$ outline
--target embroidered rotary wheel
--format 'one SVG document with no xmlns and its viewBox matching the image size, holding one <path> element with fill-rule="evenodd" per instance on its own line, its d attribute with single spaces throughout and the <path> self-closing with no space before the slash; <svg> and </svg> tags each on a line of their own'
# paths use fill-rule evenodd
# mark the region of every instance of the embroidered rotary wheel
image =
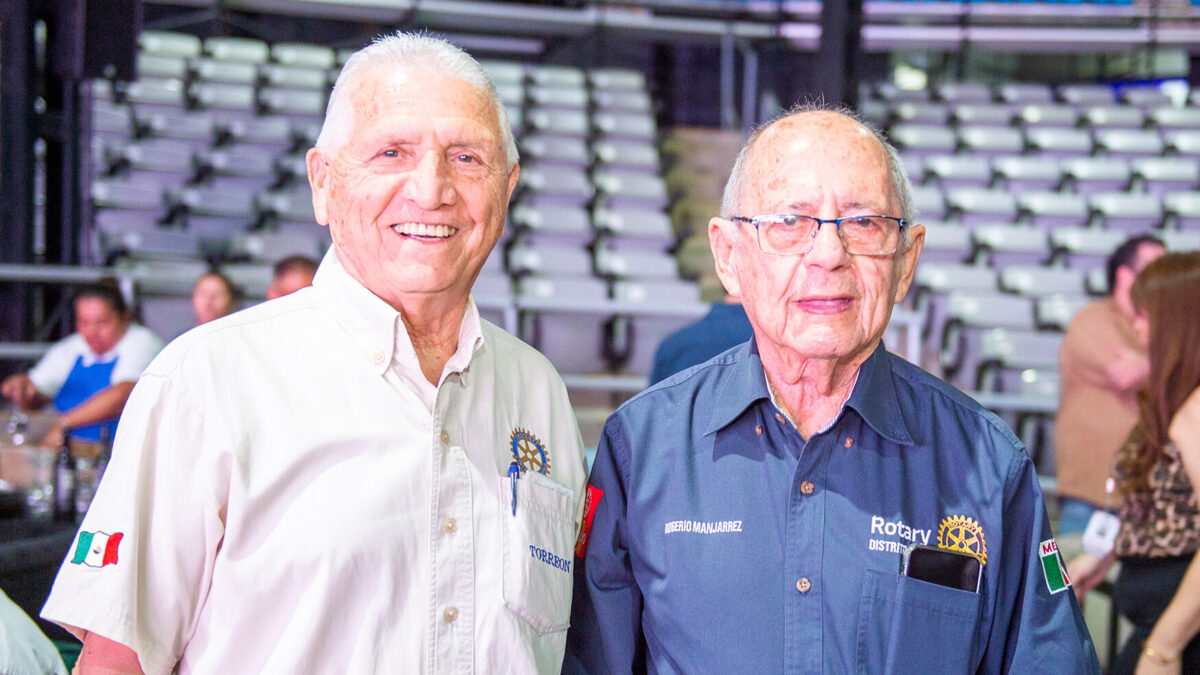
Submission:
<svg viewBox="0 0 1200 675">
<path fill-rule="evenodd" d="M 550 469 L 550 459 L 543 445 L 538 438 L 526 430 L 522 429 L 515 429 L 510 439 L 513 457 L 524 470 L 532 470 L 547 476 Z"/>
<path fill-rule="evenodd" d="M 986 544 L 981 526 L 973 518 L 956 515 L 944 519 L 940 525 L 938 535 L 938 544 L 940 548 L 966 553 L 977 557 L 982 563 L 986 565 Z"/>
</svg>

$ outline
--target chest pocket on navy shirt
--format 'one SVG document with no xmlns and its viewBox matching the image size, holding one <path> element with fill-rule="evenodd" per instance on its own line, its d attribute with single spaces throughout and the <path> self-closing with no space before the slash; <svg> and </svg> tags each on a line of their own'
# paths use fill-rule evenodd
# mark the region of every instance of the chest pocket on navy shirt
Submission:
<svg viewBox="0 0 1200 675">
<path fill-rule="evenodd" d="M 506 606 L 527 622 L 540 634 L 562 631 L 569 625 L 574 560 L 575 524 L 575 498 L 570 489 L 545 476 L 527 471 L 518 481 L 517 507 L 515 516 L 508 510 L 503 515 L 503 595 Z M 506 507 L 512 490 L 506 475 L 500 478 Z"/>
<path fill-rule="evenodd" d="M 972 671 L 971 661 L 980 610 L 980 594 L 941 586 L 896 574 L 866 570 L 858 618 L 856 673 L 966 673 Z"/>
</svg>

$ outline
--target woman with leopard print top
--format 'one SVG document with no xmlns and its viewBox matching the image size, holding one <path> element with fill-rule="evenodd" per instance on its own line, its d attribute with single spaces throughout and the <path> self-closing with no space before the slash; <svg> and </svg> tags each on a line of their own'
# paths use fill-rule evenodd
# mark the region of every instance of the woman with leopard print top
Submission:
<svg viewBox="0 0 1200 675">
<path fill-rule="evenodd" d="M 1113 592 L 1116 609 L 1132 621 L 1136 629 L 1114 663 L 1113 673 L 1200 673 L 1200 555 L 1200 509 L 1196 503 L 1200 487 L 1200 252 L 1165 255 L 1147 266 L 1135 281 L 1131 295 L 1139 314 L 1135 324 L 1150 356 L 1151 371 L 1145 388 L 1139 395 L 1140 420 L 1119 452 L 1115 475 L 1124 499 L 1119 512 L 1121 523 L 1113 551 L 1122 564 Z"/>
</svg>

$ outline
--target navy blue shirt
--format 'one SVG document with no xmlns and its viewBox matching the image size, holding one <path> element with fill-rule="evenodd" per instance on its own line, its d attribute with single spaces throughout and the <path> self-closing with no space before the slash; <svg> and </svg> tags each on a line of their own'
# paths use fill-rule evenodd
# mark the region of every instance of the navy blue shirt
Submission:
<svg viewBox="0 0 1200 675">
<path fill-rule="evenodd" d="M 577 576 L 566 669 L 582 666 L 589 672 L 782 673 L 1028 672 L 1099 673 L 1099 665 L 1072 592 L 1054 576 L 1063 561 L 1055 548 L 1033 464 L 1012 432 L 996 417 L 962 393 L 879 347 L 862 367 L 852 394 L 833 424 L 805 441 L 771 402 L 758 353 L 752 341 L 647 390 L 620 407 L 607 421 L 590 481 L 600 495 Z M 978 593 L 901 576 L 902 552 L 911 542 L 962 551 L 985 561 Z"/>
<path fill-rule="evenodd" d="M 752 337 L 752 327 L 741 304 L 719 303 L 713 305 L 708 314 L 699 320 L 669 335 L 657 348 L 649 382 L 654 384 L 674 374 L 704 362 L 737 345 L 744 343 Z"/>
</svg>

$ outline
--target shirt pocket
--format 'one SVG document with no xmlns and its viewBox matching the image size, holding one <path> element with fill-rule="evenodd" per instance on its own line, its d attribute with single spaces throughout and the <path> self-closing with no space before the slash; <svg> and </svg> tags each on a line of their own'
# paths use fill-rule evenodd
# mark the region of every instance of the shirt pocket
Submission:
<svg viewBox="0 0 1200 675">
<path fill-rule="evenodd" d="M 566 630 L 569 624 L 573 571 L 575 496 L 569 488 L 541 474 L 526 471 L 517 481 L 516 514 L 509 510 L 503 514 L 503 597 L 506 606 L 532 626 L 537 633 L 544 634 Z M 506 505 L 512 496 L 510 479 L 506 476 L 500 478 Z"/>
<path fill-rule="evenodd" d="M 857 673 L 965 673 L 973 671 L 971 663 L 980 610 L 980 594 L 942 586 L 896 574 L 867 569 L 861 598 L 857 631 Z"/>
</svg>

